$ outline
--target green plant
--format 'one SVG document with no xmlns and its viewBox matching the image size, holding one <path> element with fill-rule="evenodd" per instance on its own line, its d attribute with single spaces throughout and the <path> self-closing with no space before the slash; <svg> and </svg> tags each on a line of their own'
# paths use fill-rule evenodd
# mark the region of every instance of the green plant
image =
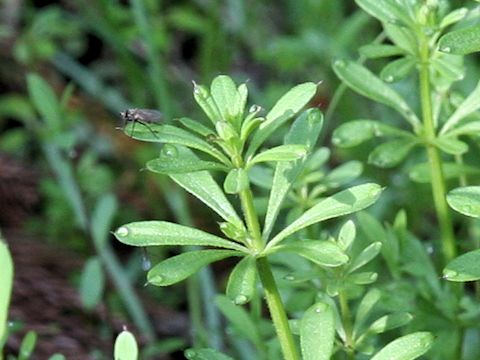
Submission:
<svg viewBox="0 0 480 360">
<path fill-rule="evenodd" d="M 160 286 L 172 285 L 192 275 L 205 265 L 230 257 L 242 257 L 229 276 L 225 294 L 234 303 L 230 305 L 220 298 L 217 303 L 229 319 L 241 327 L 249 323 L 253 333 L 257 333 L 255 321 L 259 321 L 258 312 L 254 321 L 248 320 L 248 314 L 234 308 L 249 302 L 258 303 L 256 286 L 257 276 L 260 281 L 284 358 L 299 359 L 298 350 L 288 322 L 288 318 L 271 267 L 271 259 L 285 258 L 290 259 L 293 254 L 331 275 L 330 293 L 335 296 L 341 293 L 347 284 L 367 284 L 375 280 L 375 275 L 352 273 L 377 255 L 380 243 L 375 243 L 354 255 L 348 252 L 354 238 L 355 228 L 351 222 L 342 228 L 338 240 L 295 236 L 311 225 L 361 210 L 373 204 L 381 194 L 381 186 L 371 183 L 355 186 L 327 197 L 312 199 L 312 204 L 286 225 L 281 224 L 279 214 L 288 195 L 294 191 L 297 179 L 305 168 L 322 126 L 322 115 L 317 109 L 311 109 L 300 113 L 286 134 L 283 145 L 261 150 L 279 127 L 300 112 L 316 92 L 316 84 L 307 83 L 296 86 L 284 95 L 264 117 L 260 116 L 261 107 L 254 105 L 245 113 L 247 89 L 244 84 L 237 87 L 228 76 L 219 76 L 213 80 L 210 89 L 194 84 L 194 96 L 214 127 L 184 117 L 178 120 L 187 130 L 176 126 L 151 124 L 151 129 L 130 124 L 125 129 L 125 133 L 139 140 L 164 143 L 159 158 L 147 162 L 147 169 L 161 174 L 165 174 L 217 213 L 224 221 L 219 223 L 224 238 L 194 228 L 163 221 L 143 221 L 123 225 L 114 232 L 119 241 L 134 246 L 192 245 L 213 248 L 185 252 L 160 262 L 149 271 L 147 277 L 149 284 Z M 299 326 L 302 354 L 305 359 L 329 359 L 334 350 L 334 308 L 329 301 L 320 301 L 313 305 L 303 316 Z M 248 172 L 256 165 L 265 162 L 276 163 L 264 223 L 261 227 Z M 404 341 L 418 342 L 420 351 L 408 358 L 419 356 L 429 348 L 432 339 L 428 333 L 418 333 Z M 239 216 L 226 195 L 238 195 L 243 217 Z M 222 191 L 212 175 L 213 171 L 226 173 Z M 348 319 L 344 319 L 348 334 L 345 347 L 350 352 L 352 335 Z M 388 347 L 375 356 L 380 360 L 384 353 L 392 354 Z M 260 357 L 266 357 L 265 349 L 258 345 Z M 342 313 L 346 314 L 346 296 L 342 302 Z M 186 354 L 194 359 L 197 352 L 193 351 Z M 276 223 L 281 229 L 274 231 Z"/>
</svg>

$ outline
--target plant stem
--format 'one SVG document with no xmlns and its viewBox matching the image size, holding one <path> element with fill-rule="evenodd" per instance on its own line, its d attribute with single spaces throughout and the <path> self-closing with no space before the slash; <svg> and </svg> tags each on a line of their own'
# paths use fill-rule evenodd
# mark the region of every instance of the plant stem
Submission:
<svg viewBox="0 0 480 360">
<path fill-rule="evenodd" d="M 288 319 L 274 278 L 269 264 L 267 258 L 264 257 L 257 259 L 257 266 L 260 278 L 265 291 L 265 295 L 271 317 L 272 318 L 285 360 L 300 360 L 296 345 L 288 323 Z"/>
<path fill-rule="evenodd" d="M 339 291 L 339 299 L 342 321 L 345 332 L 345 344 L 347 349 L 348 359 L 354 359 L 353 345 L 352 332 L 352 326 L 351 313 L 349 307 L 347 298 L 344 291 Z"/>
<path fill-rule="evenodd" d="M 433 118 L 431 95 L 429 60 L 430 56 L 429 51 L 428 40 L 422 35 L 420 47 L 420 54 L 421 62 L 419 71 L 421 104 L 426 148 L 430 166 L 432 192 L 438 221 L 440 227 L 444 264 L 446 264 L 457 255 L 456 244 L 450 212 L 446 199 L 446 190 L 441 158 L 439 152 L 434 143 L 436 137 L 436 133 Z"/>
<path fill-rule="evenodd" d="M 300 360 L 297 348 L 288 323 L 288 319 L 273 275 L 270 266 L 266 257 L 257 258 L 257 268 L 260 279 L 265 292 L 265 296 L 269 310 L 285 360 Z M 249 187 L 239 193 L 246 224 L 253 239 L 252 245 L 255 251 L 262 251 L 264 247 L 264 241 L 262 237 L 257 214 L 253 202 L 253 196 Z"/>
</svg>

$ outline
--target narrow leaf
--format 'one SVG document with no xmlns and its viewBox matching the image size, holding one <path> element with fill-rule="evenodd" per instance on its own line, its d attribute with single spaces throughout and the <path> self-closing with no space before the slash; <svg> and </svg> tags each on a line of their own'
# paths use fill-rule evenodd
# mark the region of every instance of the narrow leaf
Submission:
<svg viewBox="0 0 480 360">
<path fill-rule="evenodd" d="M 382 243 L 378 241 L 378 242 L 371 244 L 367 247 L 356 257 L 354 259 L 349 267 L 349 272 L 352 272 L 356 270 L 365 265 L 378 255 L 382 246 Z"/>
<path fill-rule="evenodd" d="M 179 119 L 176 119 L 184 126 L 188 129 L 197 133 L 202 136 L 206 137 L 215 133 L 214 130 L 204 125 L 198 121 L 185 117 L 183 117 Z"/>
<path fill-rule="evenodd" d="M 476 25 L 474 26 L 454 31 L 447 33 L 440 38 L 439 43 L 439 50 L 446 53 L 460 55 L 464 55 L 480 51 L 480 25 Z"/>
<path fill-rule="evenodd" d="M 387 23 L 389 24 L 384 24 L 384 30 L 388 37 L 394 44 L 402 49 L 409 54 L 414 56 L 418 58 L 417 54 L 418 50 L 417 36 L 410 28 L 403 26 L 396 25 L 392 23 Z"/>
<path fill-rule="evenodd" d="M 224 191 L 228 194 L 237 194 L 249 187 L 249 182 L 248 175 L 246 170 L 242 168 L 232 169 L 227 175 L 224 182 Z"/>
<path fill-rule="evenodd" d="M 105 194 L 101 196 L 96 205 L 91 218 L 91 229 L 93 238 L 95 242 L 98 246 L 103 246 L 108 238 L 109 232 L 110 231 L 113 219 L 118 208 L 118 204 L 116 199 L 114 195 L 110 194 Z"/>
<path fill-rule="evenodd" d="M 363 166 L 361 162 L 353 160 L 343 164 L 334 169 L 326 175 L 323 179 L 323 183 L 330 188 L 334 188 L 339 187 L 359 177 L 363 170 Z"/>
<path fill-rule="evenodd" d="M 334 267 L 339 266 L 348 262 L 349 258 L 340 248 L 339 246 L 334 243 L 329 241 L 313 240 L 306 240 L 292 244 L 281 245 L 274 248 L 276 252 L 288 252 L 295 253 L 319 265 L 329 267 Z"/>
<path fill-rule="evenodd" d="M 368 183 L 359 186 L 355 186 L 324 199 L 307 211 L 296 220 L 284 229 L 271 240 L 268 246 L 273 246 L 292 234 L 312 224 L 328 219 L 352 213 L 363 209 L 373 204 L 380 196 L 382 189 L 379 185 L 372 183 Z"/>
<path fill-rule="evenodd" d="M 91 257 L 86 261 L 81 275 L 80 284 L 80 298 L 84 307 L 87 309 L 92 309 L 101 301 L 103 293 L 105 281 L 104 271 L 103 271 L 101 263 L 99 257 Z"/>
<path fill-rule="evenodd" d="M 333 66 L 335 72 L 339 78 L 355 91 L 364 96 L 393 108 L 397 111 L 412 125 L 415 130 L 421 127 L 420 121 L 402 97 L 394 90 L 377 77 L 369 70 L 362 65 L 351 61 L 341 60 L 337 60 Z"/>
<path fill-rule="evenodd" d="M 370 326 L 368 330 L 370 332 L 378 334 L 403 326 L 410 322 L 413 318 L 413 316 L 406 312 L 400 312 L 384 316 L 374 321 Z"/>
<path fill-rule="evenodd" d="M 465 8 L 459 8 L 454 10 L 449 13 L 441 20 L 440 27 L 442 29 L 455 23 L 461 20 L 465 17 L 468 12 L 468 8 L 463 7 Z"/>
<path fill-rule="evenodd" d="M 468 146 L 465 142 L 461 141 L 454 137 L 448 136 L 449 137 L 443 136 L 439 136 L 435 141 L 435 143 L 440 149 L 448 154 L 455 155 L 461 155 L 467 152 L 468 150 Z"/>
<path fill-rule="evenodd" d="M 471 281 L 475 281 L 480 280 L 480 249 L 468 252 L 458 257 L 453 260 L 447 265 L 443 271 L 443 278 L 449 281 L 462 282 Z"/>
<path fill-rule="evenodd" d="M 414 70 L 416 62 L 414 58 L 407 56 L 393 61 L 383 68 L 380 74 L 382 80 L 388 83 L 396 82 L 403 79 L 409 75 L 412 70 Z"/>
<path fill-rule="evenodd" d="M 447 201 L 450 206 L 455 210 L 467 216 L 478 218 L 480 218 L 480 186 L 469 186 L 457 188 L 449 192 L 447 196 Z"/>
<path fill-rule="evenodd" d="M 189 349 L 185 350 L 184 354 L 187 359 L 190 360 L 234 360 L 234 359 L 214 349 L 208 348 L 203 348 L 199 349 Z"/>
<path fill-rule="evenodd" d="M 369 163 L 377 166 L 383 168 L 390 168 L 395 166 L 399 164 L 408 154 L 411 150 L 416 144 L 416 140 L 411 138 L 402 139 L 394 140 L 384 143 L 378 146 L 369 154 L 368 161 Z"/>
<path fill-rule="evenodd" d="M 305 146 L 301 145 L 281 145 L 264 151 L 258 154 L 251 159 L 248 163 L 249 167 L 250 166 L 257 163 L 264 162 L 291 161 L 297 160 L 306 156 L 307 150 Z"/>
<path fill-rule="evenodd" d="M 407 24 L 411 23 L 408 14 L 398 5 L 394 1 L 388 0 L 355 0 L 358 6 L 362 8 L 366 12 L 372 16 L 384 23 L 389 23 L 400 20 Z"/>
<path fill-rule="evenodd" d="M 325 303 L 319 302 L 308 309 L 303 316 L 300 325 L 300 339 L 302 355 L 303 360 L 329 360 L 333 354 L 335 334 L 335 316 L 331 306 Z"/>
<path fill-rule="evenodd" d="M 124 329 L 117 337 L 115 341 L 114 348 L 114 360 L 138 360 L 138 346 L 134 335 L 130 332 Z"/>
<path fill-rule="evenodd" d="M 215 78 L 212 82 L 210 92 L 222 116 L 222 120 L 227 121 L 234 120 L 232 119 L 238 115 L 237 103 L 237 99 L 238 95 L 236 86 L 232 79 L 228 76 L 224 75 L 220 75 Z"/>
<path fill-rule="evenodd" d="M 345 251 L 349 249 L 353 243 L 355 239 L 356 235 L 356 228 L 355 224 L 352 220 L 348 220 L 341 228 L 339 232 L 338 239 L 338 243 L 341 248 Z"/>
<path fill-rule="evenodd" d="M 355 318 L 354 327 L 354 333 L 357 334 L 359 333 L 368 316 L 371 312 L 374 307 L 380 299 L 382 293 L 377 289 L 373 288 L 367 292 L 361 301 L 357 309 Z"/>
<path fill-rule="evenodd" d="M 27 75 L 27 84 L 29 95 L 36 109 L 39 113 L 47 126 L 52 131 L 59 130 L 61 122 L 60 115 L 60 104 L 55 93 L 50 85 L 42 78 L 38 75 L 32 73 Z"/>
<path fill-rule="evenodd" d="M 0 342 L 4 339 L 7 333 L 7 326 L 8 312 L 11 296 L 13 280 L 14 269 L 13 262 L 10 252 L 7 245 L 3 239 L 0 234 L 0 262 L 2 265 L 0 269 L 0 277 L 2 280 L 2 284 L 0 287 Z M 0 350 L 1 352 L 1 345 Z"/>
<path fill-rule="evenodd" d="M 294 116 L 307 105 L 316 93 L 317 89 L 317 84 L 309 82 L 294 87 L 281 97 L 266 116 L 265 120 L 254 135 L 246 153 L 246 157 L 252 156 L 267 138 L 279 127 Z"/>
<path fill-rule="evenodd" d="M 375 137 L 411 137 L 411 133 L 395 128 L 395 127 L 383 124 L 379 121 L 371 120 L 353 120 L 355 121 L 350 121 L 338 127 L 333 134 L 332 141 L 335 145 L 344 148 L 353 147 L 362 143 Z"/>
<path fill-rule="evenodd" d="M 256 269 L 255 258 L 248 256 L 242 259 L 234 268 L 230 274 L 226 291 L 227 296 L 237 305 L 242 305 L 250 301 L 255 291 L 256 279 Z"/>
<path fill-rule="evenodd" d="M 197 229 L 173 223 L 162 221 L 142 221 L 140 222 L 135 222 L 124 225 L 117 229 L 114 234 L 119 241 L 125 244 L 134 246 L 184 245 L 211 246 L 237 250 L 242 251 L 246 250 L 243 246 Z"/>
<path fill-rule="evenodd" d="M 153 172 L 165 174 L 191 173 L 205 170 L 214 171 L 222 171 L 227 172 L 228 168 L 224 165 L 216 162 L 200 160 L 198 157 L 184 156 L 168 156 L 162 153 L 159 158 L 148 161 L 146 165 L 147 169 Z"/>
<path fill-rule="evenodd" d="M 451 129 L 455 127 L 462 119 L 470 115 L 476 111 L 480 109 L 480 80 L 474 90 L 470 94 L 460 105 L 452 115 L 446 122 L 442 128 L 439 134 L 445 134 Z"/>
<path fill-rule="evenodd" d="M 197 251 L 192 251 L 171 257 L 154 266 L 147 274 L 147 279 L 148 283 L 157 286 L 168 286 L 179 282 L 187 278 L 195 273 L 205 266 L 213 262 L 234 256 L 239 256 L 240 252 L 229 250 L 201 250 Z"/>
<path fill-rule="evenodd" d="M 276 167 L 269 198 L 268 205 L 263 232 L 265 238 L 269 237 L 286 196 L 295 182 L 298 176 L 305 166 L 305 159 L 300 159 L 295 162 L 279 162 Z M 315 145 L 323 125 L 323 116 L 319 110 L 311 109 L 305 112 L 295 120 L 285 138 L 284 144 L 288 145 L 299 144 L 305 146 L 308 152 L 311 152 Z"/>
<path fill-rule="evenodd" d="M 418 358 L 429 350 L 434 340 L 434 338 L 432 334 L 428 332 L 416 332 L 399 338 L 391 342 L 376 354 L 371 360 L 412 360 Z"/>
<path fill-rule="evenodd" d="M 37 335 L 35 331 L 28 331 L 25 336 L 24 336 L 20 345 L 19 353 L 18 356 L 18 360 L 26 360 L 30 359 L 31 355 L 32 355 L 36 345 L 37 341 Z"/>
</svg>

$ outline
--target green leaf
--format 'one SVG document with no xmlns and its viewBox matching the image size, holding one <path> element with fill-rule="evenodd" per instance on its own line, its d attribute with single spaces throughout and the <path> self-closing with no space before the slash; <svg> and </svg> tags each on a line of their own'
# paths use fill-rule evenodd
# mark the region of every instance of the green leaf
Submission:
<svg viewBox="0 0 480 360">
<path fill-rule="evenodd" d="M 444 17 L 443 18 L 440 23 L 440 28 L 442 29 L 451 25 L 461 20 L 465 17 L 468 12 L 468 8 L 462 7 L 464 8 L 459 8 L 454 10 L 449 13 Z"/>
<path fill-rule="evenodd" d="M 443 163 L 442 166 L 444 172 L 444 176 L 446 180 L 457 178 L 463 175 L 475 175 L 480 174 L 480 170 L 476 167 L 455 163 Z M 420 183 L 427 183 L 431 182 L 431 171 L 429 163 L 420 163 L 411 168 L 409 172 L 409 176 L 411 180 Z"/>
<path fill-rule="evenodd" d="M 147 128 L 143 126 L 136 126 L 134 131 L 131 130 L 135 123 L 128 123 L 124 130 L 127 135 L 131 135 L 134 139 L 145 141 L 165 143 L 166 144 L 180 145 L 201 151 L 215 158 L 228 166 L 230 163 L 229 159 L 219 150 L 212 145 L 189 132 L 183 129 L 174 126 L 168 125 L 149 124 Z"/>
<path fill-rule="evenodd" d="M 376 281 L 379 275 L 375 272 L 361 272 L 359 273 L 355 273 L 348 276 L 348 281 L 354 284 L 359 285 L 365 285 L 370 284 Z"/>
<path fill-rule="evenodd" d="M 47 360 L 66 360 L 65 356 L 61 354 L 57 353 L 53 355 Z"/>
<path fill-rule="evenodd" d="M 139 222 L 135 222 L 124 225 L 117 229 L 114 234 L 119 241 L 125 244 L 133 246 L 151 246 L 174 245 L 183 245 L 212 246 L 243 251 L 247 251 L 244 247 L 231 241 L 223 239 L 214 235 L 202 231 L 197 229 L 173 223 L 162 221 L 143 221 Z"/>
<path fill-rule="evenodd" d="M 237 194 L 244 190 L 249 189 L 249 183 L 248 174 L 246 170 L 242 168 L 234 169 L 230 170 L 224 181 L 224 191 L 228 194 Z"/>
<path fill-rule="evenodd" d="M 362 8 L 366 12 L 379 20 L 384 23 L 389 23 L 400 20 L 406 24 L 408 24 L 412 22 L 405 10 L 401 8 L 398 4 L 391 0 L 355 0 L 358 6 Z"/>
<path fill-rule="evenodd" d="M 2 281 L 2 285 L 0 287 L 0 353 L 2 348 L 3 340 L 6 338 L 8 326 L 7 319 L 8 321 L 8 312 L 10 301 L 12 289 L 14 269 L 13 261 L 9 250 L 7 245 L 4 241 L 0 233 L 0 263 L 2 264 L 0 273 Z"/>
<path fill-rule="evenodd" d="M 476 111 L 480 109 L 480 80 L 474 90 L 470 94 L 460 105 L 456 110 L 445 123 L 440 132 L 440 134 L 448 133 L 450 129 L 454 128 L 461 120 L 470 115 Z"/>
<path fill-rule="evenodd" d="M 109 233 L 113 219 L 118 208 L 118 204 L 116 199 L 114 195 L 110 194 L 104 194 L 99 199 L 92 214 L 91 221 L 91 228 L 92 236 L 95 242 L 99 246 L 103 246 L 108 238 Z"/>
<path fill-rule="evenodd" d="M 105 280 L 104 272 L 99 258 L 95 256 L 89 258 L 85 263 L 81 276 L 80 283 L 80 297 L 83 306 L 87 309 L 93 309 L 101 301 L 103 293 L 104 288 Z"/>
<path fill-rule="evenodd" d="M 480 25 L 476 25 L 471 27 L 465 28 L 447 33 L 442 36 L 439 41 L 439 50 L 449 54 L 464 55 L 480 51 Z"/>
<path fill-rule="evenodd" d="M 335 319 L 334 312 L 329 304 L 319 302 L 309 308 L 302 317 L 300 325 L 300 340 L 302 356 L 302 360 L 329 360 L 333 354 L 335 334 Z"/>
<path fill-rule="evenodd" d="M 352 160 L 346 163 L 342 164 L 331 171 L 324 177 L 322 182 L 329 188 L 335 188 L 343 185 L 359 177 L 363 170 L 363 166 L 361 162 Z"/>
<path fill-rule="evenodd" d="M 165 174 L 191 173 L 205 170 L 216 171 L 221 171 L 228 172 L 228 167 L 222 164 L 215 162 L 201 160 L 191 152 L 182 151 L 181 149 L 177 149 L 174 154 L 164 151 L 165 147 L 161 152 L 159 158 L 148 161 L 146 165 L 147 169 L 153 172 Z"/>
<path fill-rule="evenodd" d="M 32 355 L 36 345 L 37 340 L 37 336 L 36 332 L 32 331 L 28 331 L 27 333 L 22 340 L 20 347 L 18 356 L 18 360 L 28 360 Z"/>
<path fill-rule="evenodd" d="M 214 124 L 222 119 L 222 116 L 213 98 L 205 87 L 197 84 L 194 81 L 194 89 L 193 93 L 196 101 L 201 108 L 211 121 Z"/>
<path fill-rule="evenodd" d="M 251 256 L 247 256 L 242 259 L 234 268 L 230 274 L 227 285 L 226 292 L 227 296 L 237 305 L 242 305 L 250 301 L 255 291 L 256 279 L 256 269 L 255 258 Z"/>
<path fill-rule="evenodd" d="M 416 34 L 412 32 L 409 28 L 403 26 L 399 26 L 391 23 L 387 24 L 384 24 L 384 30 L 388 37 L 394 44 L 402 49 L 409 54 L 414 56 L 414 57 L 418 58 L 418 47 L 417 38 Z"/>
<path fill-rule="evenodd" d="M 61 121 L 61 117 L 60 115 L 61 111 L 60 104 L 55 93 L 50 85 L 42 78 L 38 75 L 33 73 L 27 74 L 27 84 L 29 95 L 37 111 L 38 111 L 46 125 L 50 131 L 55 131 L 60 129 Z"/>
<path fill-rule="evenodd" d="M 248 162 L 248 166 L 250 166 L 257 163 L 264 162 L 292 161 L 294 161 L 303 158 L 307 155 L 307 148 L 303 145 L 281 145 L 276 147 L 266 150 L 260 153 L 255 156 Z"/>
<path fill-rule="evenodd" d="M 383 68 L 380 74 L 380 78 L 384 81 L 389 83 L 396 82 L 403 79 L 409 75 L 412 70 L 414 70 L 416 63 L 415 58 L 408 56 L 396 60 L 389 63 Z"/>
<path fill-rule="evenodd" d="M 372 244 L 371 244 L 362 251 L 359 255 L 355 257 L 349 267 L 349 271 L 350 273 L 356 270 L 365 265 L 378 255 L 382 246 L 382 242 L 378 241 Z"/>
<path fill-rule="evenodd" d="M 432 69 L 438 72 L 442 78 L 451 82 L 462 80 L 465 76 L 465 69 L 463 65 L 463 61 L 462 57 L 455 55 L 442 54 L 442 55 L 435 58 L 431 60 L 430 64 Z"/>
<path fill-rule="evenodd" d="M 455 210 L 467 216 L 478 218 L 480 218 L 480 186 L 468 186 L 454 189 L 447 194 L 447 201 L 450 206 Z"/>
<path fill-rule="evenodd" d="M 191 119 L 186 117 L 183 117 L 179 119 L 176 119 L 184 126 L 188 129 L 197 133 L 202 136 L 206 137 L 210 135 L 214 135 L 215 131 L 199 122 L 199 121 Z"/>
<path fill-rule="evenodd" d="M 225 75 L 220 75 L 215 78 L 212 82 L 210 91 L 213 98 L 217 106 L 224 121 L 231 121 L 239 115 L 240 109 L 237 108 L 238 104 L 238 100 L 239 94 L 238 94 L 236 85 L 230 77 Z"/>
<path fill-rule="evenodd" d="M 200 171 L 200 172 L 181 174 L 183 173 L 173 174 L 169 174 L 170 178 L 187 191 L 192 194 L 213 210 L 226 221 L 234 224 L 238 227 L 242 227 L 242 222 L 231 204 L 226 197 L 224 193 L 208 171 Z M 183 147 L 182 152 L 189 152 L 191 157 L 195 155 Z"/>
<path fill-rule="evenodd" d="M 447 265 L 443 271 L 443 278 L 449 281 L 462 282 L 471 281 L 475 281 L 480 280 L 480 249 L 468 252 L 458 257 L 453 260 Z"/>
<path fill-rule="evenodd" d="M 242 307 L 234 304 L 231 300 L 224 296 L 220 295 L 215 297 L 215 302 L 218 307 L 222 313 L 228 320 L 237 333 L 243 336 L 248 339 L 255 344 L 262 342 L 262 337 L 259 333 L 258 328 L 246 310 Z"/>
<path fill-rule="evenodd" d="M 465 142 L 461 141 L 454 137 L 450 137 L 442 136 L 440 137 L 439 137 L 435 140 L 435 144 L 438 148 L 447 153 L 453 155 L 461 155 L 467 152 L 468 150 L 468 146 Z"/>
<path fill-rule="evenodd" d="M 334 267 L 342 265 L 348 262 L 349 258 L 335 242 L 316 240 L 305 240 L 294 243 L 276 246 L 271 252 L 290 252 L 295 253 L 319 265 L 329 267 Z"/>
<path fill-rule="evenodd" d="M 382 168 L 390 168 L 395 166 L 399 164 L 408 154 L 411 150 L 416 144 L 416 140 L 411 138 L 402 139 L 394 140 L 384 143 L 378 146 L 369 154 L 368 161 L 369 163 Z"/>
<path fill-rule="evenodd" d="M 452 129 L 448 131 L 444 132 L 445 136 L 454 136 L 465 135 L 476 136 L 480 131 L 480 121 L 472 121 L 465 124 L 466 125 L 461 125 Z"/>
<path fill-rule="evenodd" d="M 268 202 L 268 205 L 263 232 L 263 238 L 269 237 L 281 208 L 282 204 L 298 176 L 301 172 L 309 159 L 302 158 L 295 162 L 280 162 L 276 165 L 275 172 Z M 285 138 L 284 143 L 287 145 L 299 144 L 305 146 L 308 152 L 312 151 L 316 143 L 323 125 L 323 115 L 318 109 L 310 109 L 303 113 L 295 120 Z"/>
<path fill-rule="evenodd" d="M 355 319 L 353 333 L 357 335 L 374 307 L 380 299 L 381 293 L 377 288 L 371 288 L 365 295 L 361 301 L 357 309 Z"/>
<path fill-rule="evenodd" d="M 359 51 L 361 55 L 369 59 L 373 59 L 394 56 L 402 55 L 406 52 L 404 50 L 398 47 L 393 45 L 377 44 L 368 44 L 360 47 Z"/>
<path fill-rule="evenodd" d="M 246 158 L 252 156 L 268 137 L 279 127 L 294 116 L 307 105 L 316 93 L 317 89 L 317 84 L 309 82 L 294 87 L 281 97 L 266 116 L 264 121 L 254 135 L 246 152 Z"/>
<path fill-rule="evenodd" d="M 324 199 L 319 202 L 314 206 L 305 212 L 296 220 L 284 229 L 270 241 L 267 247 L 273 246 L 292 234 L 306 227 L 321 221 L 349 214 L 363 209 L 373 204 L 381 196 L 382 189 L 378 184 L 371 183 L 355 186 Z"/>
<path fill-rule="evenodd" d="M 434 338 L 432 334 L 428 332 L 416 332 L 396 339 L 387 345 L 374 356 L 371 360 L 412 360 L 418 358 L 429 350 L 434 340 Z"/>
<path fill-rule="evenodd" d="M 157 264 L 148 272 L 147 277 L 148 283 L 157 286 L 168 286 L 179 282 L 187 278 L 195 273 L 205 266 L 213 262 L 234 256 L 240 256 L 239 251 L 225 250 L 201 250 L 197 251 L 192 251 L 171 257 Z"/>
<path fill-rule="evenodd" d="M 203 348 L 199 349 L 189 349 L 185 350 L 184 354 L 187 359 L 190 360 L 234 360 L 234 359 L 214 349 L 208 348 Z"/>
<path fill-rule="evenodd" d="M 379 121 L 369 120 L 353 120 L 355 121 L 350 121 L 338 127 L 333 134 L 332 141 L 334 145 L 344 148 L 353 147 L 362 143 L 375 137 L 411 137 L 412 135 L 408 132 L 395 128 L 395 127 L 383 124 Z"/>
<path fill-rule="evenodd" d="M 341 249 L 344 251 L 348 250 L 350 248 L 354 241 L 356 236 L 356 229 L 355 224 L 352 220 L 348 220 L 340 229 L 338 237 L 338 243 Z"/>
<path fill-rule="evenodd" d="M 410 322 L 413 318 L 413 316 L 406 312 L 401 312 L 397 313 L 391 314 L 383 316 L 373 322 L 370 326 L 368 330 L 370 332 L 377 334 L 383 333 L 390 330 L 403 326 Z"/>
<path fill-rule="evenodd" d="M 355 91 L 364 96 L 393 108 L 403 116 L 412 126 L 416 130 L 421 128 L 420 121 L 405 101 L 399 94 L 380 79 L 369 70 L 362 65 L 355 62 L 343 60 L 338 60 L 334 63 L 333 68 L 338 77 L 347 85 Z"/>
<path fill-rule="evenodd" d="M 130 332 L 124 329 L 117 337 L 115 341 L 114 348 L 114 360 L 138 360 L 138 346 L 134 335 Z"/>
</svg>

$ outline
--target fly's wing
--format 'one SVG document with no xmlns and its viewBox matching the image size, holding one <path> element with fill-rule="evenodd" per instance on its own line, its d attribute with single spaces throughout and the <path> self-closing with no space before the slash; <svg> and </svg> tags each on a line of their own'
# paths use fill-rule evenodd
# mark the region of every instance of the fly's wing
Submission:
<svg viewBox="0 0 480 360">
<path fill-rule="evenodd" d="M 134 112 L 134 120 L 139 121 L 141 121 L 149 123 L 154 123 L 159 122 L 163 119 L 163 115 L 160 111 L 151 109 L 135 109 Z"/>
</svg>

